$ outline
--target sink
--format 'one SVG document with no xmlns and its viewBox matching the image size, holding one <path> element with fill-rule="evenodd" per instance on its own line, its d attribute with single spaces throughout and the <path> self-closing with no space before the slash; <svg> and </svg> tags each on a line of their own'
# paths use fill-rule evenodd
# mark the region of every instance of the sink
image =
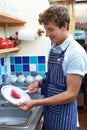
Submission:
<svg viewBox="0 0 87 130">
<path fill-rule="evenodd" d="M 43 109 L 44 108 L 40 106 L 34 107 L 28 111 L 26 112 L 23 111 L 16 106 L 10 103 L 1 96 L 3 95 L 0 95 L 0 129 L 3 130 L 25 130 L 23 129 L 30 130 L 28 129 L 33 130 L 34 130 L 35 126 L 36 126 L 39 119 L 42 113 Z M 38 94 L 34 94 L 30 95 L 31 99 L 38 99 L 42 98 L 41 94 L 39 92 Z"/>
<path fill-rule="evenodd" d="M 0 128 L 1 126 L 6 127 L 4 126 L 9 127 L 15 127 L 13 128 L 18 127 L 27 127 L 29 119 L 30 119 L 32 114 L 32 110 L 30 110 L 26 112 L 24 112 L 18 108 L 14 107 L 8 108 L 0 107 Z"/>
</svg>

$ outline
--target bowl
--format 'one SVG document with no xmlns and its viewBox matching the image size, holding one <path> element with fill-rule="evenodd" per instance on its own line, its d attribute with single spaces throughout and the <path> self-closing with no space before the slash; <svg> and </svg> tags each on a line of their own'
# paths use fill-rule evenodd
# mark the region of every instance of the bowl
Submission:
<svg viewBox="0 0 87 130">
<path fill-rule="evenodd" d="M 18 82 L 20 83 L 24 83 L 25 81 L 25 76 L 23 75 L 19 75 L 18 78 Z"/>
<path fill-rule="evenodd" d="M 25 82 L 29 84 L 31 84 L 34 80 L 32 76 L 28 75 L 25 79 Z"/>
<path fill-rule="evenodd" d="M 35 75 L 34 81 L 38 80 L 42 80 L 44 78 L 42 76 L 38 75 L 36 77 Z"/>
<path fill-rule="evenodd" d="M 15 75 L 11 75 L 9 78 L 10 82 L 12 83 L 16 83 L 17 81 L 17 76 Z"/>
</svg>

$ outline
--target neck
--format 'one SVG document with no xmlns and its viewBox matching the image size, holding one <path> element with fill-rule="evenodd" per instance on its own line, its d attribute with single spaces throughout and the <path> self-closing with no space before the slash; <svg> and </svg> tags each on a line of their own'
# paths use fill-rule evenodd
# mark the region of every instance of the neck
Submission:
<svg viewBox="0 0 87 130">
<path fill-rule="evenodd" d="M 57 43 L 56 42 L 56 46 L 58 46 L 62 44 L 67 38 L 70 34 L 68 32 L 67 35 L 66 35 L 61 39 L 62 40 Z"/>
</svg>

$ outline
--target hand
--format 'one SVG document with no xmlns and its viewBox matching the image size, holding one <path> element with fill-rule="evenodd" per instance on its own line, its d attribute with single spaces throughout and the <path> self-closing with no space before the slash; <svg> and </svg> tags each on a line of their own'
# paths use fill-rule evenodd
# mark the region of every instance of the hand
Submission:
<svg viewBox="0 0 87 130">
<path fill-rule="evenodd" d="M 24 111 L 28 111 L 30 109 L 34 106 L 34 100 L 30 100 L 32 99 L 21 102 L 17 103 L 17 105 L 20 109 Z"/>
<path fill-rule="evenodd" d="M 38 92 L 38 81 L 33 82 L 30 86 L 29 84 L 28 88 L 30 93 L 34 93 Z"/>
</svg>

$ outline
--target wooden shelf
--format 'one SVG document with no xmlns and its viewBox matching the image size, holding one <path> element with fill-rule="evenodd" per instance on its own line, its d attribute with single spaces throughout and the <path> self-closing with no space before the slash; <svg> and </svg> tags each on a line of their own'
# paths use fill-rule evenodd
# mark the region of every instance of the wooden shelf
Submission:
<svg viewBox="0 0 87 130">
<path fill-rule="evenodd" d="M 0 54 L 2 54 L 6 53 L 19 51 L 21 48 L 20 46 L 17 47 L 4 49 L 0 49 Z"/>
<path fill-rule="evenodd" d="M 6 26 L 9 27 L 24 26 L 22 25 L 26 24 L 26 21 L 22 19 L 15 16 L 13 16 L 3 12 L 0 12 L 0 25 L 1 27 L 5 27 L 6 29 Z M 18 47 L 4 49 L 0 49 L 0 54 L 3 54 L 12 52 L 16 52 L 20 50 L 22 48 L 20 46 L 16 46 Z"/>
<path fill-rule="evenodd" d="M 9 27 L 20 26 L 22 26 L 27 22 L 25 21 L 24 20 L 14 16 L 6 14 L 7 13 L 0 12 L 0 26 L 3 26 L 4 27 L 7 23 Z"/>
</svg>

